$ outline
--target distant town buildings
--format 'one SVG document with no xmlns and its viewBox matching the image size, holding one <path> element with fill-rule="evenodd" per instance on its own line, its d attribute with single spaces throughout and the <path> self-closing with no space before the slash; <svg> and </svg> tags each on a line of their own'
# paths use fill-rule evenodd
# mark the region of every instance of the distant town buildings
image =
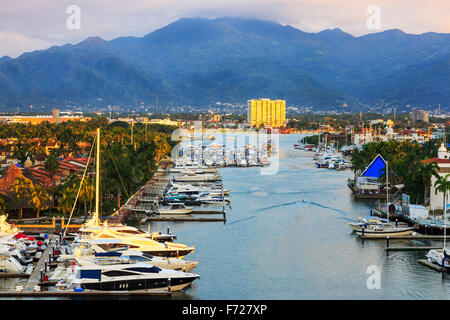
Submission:
<svg viewBox="0 0 450 320">
<path fill-rule="evenodd" d="M 262 126 L 267 127 L 281 127 L 285 125 L 286 115 L 286 100 L 257 99 L 248 100 L 247 120 L 251 127 L 258 127 Z"/>
<path fill-rule="evenodd" d="M 429 121 L 429 115 L 427 111 L 420 110 L 410 111 L 410 119 L 414 121 L 423 121 L 428 123 Z"/>
<path fill-rule="evenodd" d="M 391 127 L 386 127 L 383 132 L 379 129 L 366 128 L 362 128 L 361 132 L 355 133 L 353 137 L 353 143 L 356 145 L 361 145 L 373 142 L 385 141 L 394 140 L 402 142 L 408 141 L 412 142 L 416 142 L 421 144 L 424 143 L 431 138 L 432 134 L 433 133 L 420 130 L 412 129 L 399 130 L 395 130 Z"/>
<path fill-rule="evenodd" d="M 36 125 L 47 121 L 51 123 L 59 123 L 69 121 L 84 121 L 88 119 L 81 116 L 61 116 L 59 109 L 55 109 L 52 111 L 52 115 L 33 115 L 27 116 L 23 115 L 11 116 L 0 116 L 0 123 L 7 124 L 13 124 L 18 123 Z"/>
<path fill-rule="evenodd" d="M 170 120 L 170 118 L 162 119 L 148 119 L 148 117 L 138 117 L 136 118 L 125 118 L 111 119 L 110 122 L 121 121 L 126 122 L 130 124 L 134 123 L 155 124 L 173 126 L 181 126 L 183 122 Z"/>
</svg>

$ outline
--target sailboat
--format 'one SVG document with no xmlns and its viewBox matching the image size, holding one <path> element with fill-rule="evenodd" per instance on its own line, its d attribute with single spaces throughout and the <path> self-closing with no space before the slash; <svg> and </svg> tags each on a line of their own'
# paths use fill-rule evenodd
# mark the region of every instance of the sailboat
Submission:
<svg viewBox="0 0 450 320">
<path fill-rule="evenodd" d="M 450 256 L 446 251 L 446 244 L 447 214 L 446 216 L 447 209 L 447 205 L 445 202 L 444 209 L 444 226 L 443 224 L 444 232 L 444 237 L 443 248 L 441 249 L 431 249 L 426 255 L 428 261 L 432 263 L 437 264 L 443 268 L 444 269 L 448 271 L 450 270 Z"/>
<path fill-rule="evenodd" d="M 363 236 L 369 238 L 382 238 L 394 236 L 407 236 L 412 234 L 414 227 L 396 227 L 391 225 L 389 221 L 389 185 L 388 164 L 387 160 L 385 166 L 386 170 L 386 207 L 387 223 L 380 224 L 376 224 L 368 225 L 356 230 L 356 235 Z"/>
<path fill-rule="evenodd" d="M 152 239 L 150 235 L 146 235 L 145 233 L 138 229 L 120 224 L 115 224 L 111 225 L 106 222 L 101 223 L 99 218 L 100 188 L 100 130 L 98 127 L 97 132 L 96 172 L 96 193 L 95 210 L 92 218 L 85 223 L 79 230 L 81 238 L 88 238 L 92 239 L 105 238 L 114 238 L 119 239 L 125 244 L 137 251 L 157 256 L 182 258 L 188 254 L 194 252 L 194 246 L 190 247 L 183 244 L 180 244 L 167 241 L 162 243 Z"/>
</svg>

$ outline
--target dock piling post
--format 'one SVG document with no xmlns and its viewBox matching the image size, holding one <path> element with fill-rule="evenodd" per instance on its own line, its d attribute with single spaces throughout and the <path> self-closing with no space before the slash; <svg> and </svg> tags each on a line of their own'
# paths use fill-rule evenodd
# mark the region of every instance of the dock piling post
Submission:
<svg viewBox="0 0 450 320">
<path fill-rule="evenodd" d="M 396 222 L 395 223 L 397 229 L 398 226 L 398 219 L 396 217 Z"/>
<path fill-rule="evenodd" d="M 168 278 L 168 292 L 171 293 L 171 278 Z"/>
<path fill-rule="evenodd" d="M 387 237 L 386 240 L 387 238 L 386 248 L 389 248 L 389 236 L 387 236 Z"/>
<path fill-rule="evenodd" d="M 362 229 L 362 236 L 364 237 L 365 230 L 365 226 L 363 226 Z"/>
</svg>

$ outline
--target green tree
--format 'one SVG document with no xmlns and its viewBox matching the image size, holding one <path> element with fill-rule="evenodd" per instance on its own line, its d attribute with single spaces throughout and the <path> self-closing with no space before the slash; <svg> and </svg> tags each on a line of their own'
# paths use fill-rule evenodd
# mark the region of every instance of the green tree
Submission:
<svg viewBox="0 0 450 320">
<path fill-rule="evenodd" d="M 51 154 L 47 157 L 47 158 L 45 162 L 45 168 L 46 170 L 49 174 L 51 180 L 52 186 L 53 188 L 54 184 L 54 177 L 60 166 L 58 158 L 55 155 Z"/>
<path fill-rule="evenodd" d="M 444 176 L 446 177 L 440 176 L 438 176 L 437 179 L 434 184 L 435 189 L 435 193 L 436 195 L 439 191 L 440 192 L 443 194 L 443 210 L 445 210 L 445 206 L 447 197 L 447 194 L 450 189 L 450 182 L 448 178 L 450 177 L 450 174 L 448 174 Z"/>
<path fill-rule="evenodd" d="M 0 212 L 3 216 L 6 212 L 6 211 L 9 207 L 6 197 L 2 194 L 0 194 Z"/>
<path fill-rule="evenodd" d="M 58 159 L 55 154 L 50 154 L 47 158 L 45 162 L 45 168 L 49 175 L 51 182 L 51 189 L 52 205 L 54 208 L 54 202 L 55 186 L 54 177 L 60 166 Z"/>
<path fill-rule="evenodd" d="M 40 211 L 43 210 L 48 209 L 49 205 L 49 203 L 52 199 L 50 194 L 48 192 L 43 186 L 39 185 L 35 185 L 30 194 L 30 198 L 28 203 L 33 206 L 36 210 L 37 212 L 36 216 L 38 219 L 40 215 Z"/>
<path fill-rule="evenodd" d="M 87 202 L 89 202 L 93 199 L 94 195 L 95 189 L 94 185 L 87 180 L 84 180 L 84 181 L 81 187 L 79 197 L 81 202 L 82 201 L 84 205 L 84 221 L 86 221 L 87 217 Z"/>
<path fill-rule="evenodd" d="M 22 203 L 28 200 L 34 187 L 32 181 L 22 176 L 18 176 L 13 182 L 10 191 L 14 193 L 16 198 L 20 203 L 20 218 L 24 217 L 23 216 L 23 207 Z"/>
<path fill-rule="evenodd" d="M 66 215 L 71 212 L 72 208 L 73 208 L 76 196 L 77 191 L 70 187 L 66 187 L 62 189 L 62 190 L 59 194 L 58 198 L 58 202 L 57 209 L 63 213 L 63 215 Z"/>
<path fill-rule="evenodd" d="M 429 192 L 429 188 L 431 183 L 431 180 L 432 176 L 439 177 L 438 173 L 439 167 L 437 163 L 435 162 L 429 162 L 427 157 L 424 162 L 418 161 L 416 162 L 415 167 L 416 167 L 414 171 L 415 175 L 418 179 L 420 181 L 423 183 L 424 192 L 423 196 L 423 200 L 424 206 L 426 206 L 428 202 L 427 196 Z"/>
</svg>

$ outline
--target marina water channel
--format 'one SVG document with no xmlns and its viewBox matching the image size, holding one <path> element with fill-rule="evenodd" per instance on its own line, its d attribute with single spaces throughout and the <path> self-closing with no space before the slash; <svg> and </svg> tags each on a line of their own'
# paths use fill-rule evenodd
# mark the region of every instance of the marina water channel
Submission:
<svg viewBox="0 0 450 320">
<path fill-rule="evenodd" d="M 273 175 L 261 175 L 259 167 L 233 167 L 220 169 L 224 187 L 231 190 L 232 207 L 227 209 L 226 222 L 150 222 L 150 230 L 155 231 L 164 231 L 168 228 L 178 236 L 178 242 L 195 246 L 195 252 L 185 258 L 200 261 L 195 271 L 202 277 L 182 292 L 166 299 L 280 299 L 284 300 L 299 299 L 448 299 L 450 291 L 450 275 L 443 274 L 419 264 L 418 259 L 424 259 L 425 251 L 385 252 L 386 241 L 380 240 L 362 240 L 353 235 L 347 223 L 368 215 L 372 203 L 354 199 L 345 182 L 354 175 L 351 170 L 339 171 L 315 168 L 313 153 L 294 149 L 294 145 L 303 135 L 281 135 L 279 141 L 279 171 Z M 376 289 L 369 285 L 373 265 L 379 270 L 379 285 Z M 427 241 L 395 241 L 405 245 L 431 245 Z M 11 284 L 12 279 L 0 279 L 0 286 L 3 290 Z"/>
</svg>

